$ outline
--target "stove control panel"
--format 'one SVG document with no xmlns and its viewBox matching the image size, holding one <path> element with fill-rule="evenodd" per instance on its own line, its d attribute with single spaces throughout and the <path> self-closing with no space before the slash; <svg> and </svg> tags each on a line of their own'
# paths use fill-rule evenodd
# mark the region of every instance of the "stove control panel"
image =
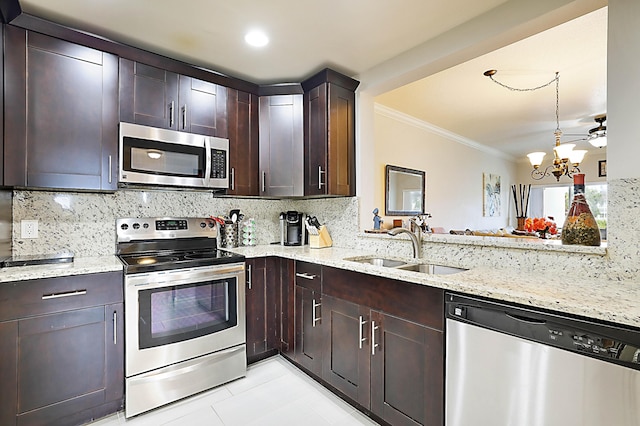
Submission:
<svg viewBox="0 0 640 426">
<path fill-rule="evenodd" d="M 138 240 L 151 240 L 200 237 L 213 238 L 217 238 L 217 227 L 215 221 L 209 218 L 173 218 L 165 217 L 155 218 L 122 218 L 116 220 L 117 243 Z"/>
<path fill-rule="evenodd" d="M 156 220 L 155 222 L 156 230 L 187 230 L 188 228 L 187 220 L 183 219 L 167 219 L 163 220 Z"/>
</svg>

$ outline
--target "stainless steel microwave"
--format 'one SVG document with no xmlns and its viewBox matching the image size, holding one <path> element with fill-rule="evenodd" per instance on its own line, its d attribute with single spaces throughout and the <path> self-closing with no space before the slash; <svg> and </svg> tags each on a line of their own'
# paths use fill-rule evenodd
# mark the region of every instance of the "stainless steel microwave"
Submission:
<svg viewBox="0 0 640 426">
<path fill-rule="evenodd" d="M 191 187 L 217 189 L 227 189 L 229 185 L 229 139 L 201 135 L 122 122 L 120 126 L 119 139 L 119 184 L 136 184 Z"/>
</svg>

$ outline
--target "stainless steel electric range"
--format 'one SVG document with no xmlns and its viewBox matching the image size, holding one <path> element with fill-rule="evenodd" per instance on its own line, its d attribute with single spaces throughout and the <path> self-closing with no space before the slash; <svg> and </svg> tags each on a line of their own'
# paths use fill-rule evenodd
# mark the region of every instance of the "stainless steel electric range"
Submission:
<svg viewBox="0 0 640 426">
<path fill-rule="evenodd" d="M 117 254 L 124 265 L 125 337 L 125 416 L 130 417 L 244 376 L 246 372 L 245 291 L 245 265 L 243 256 L 217 249 L 217 227 L 213 220 L 206 218 L 129 218 L 117 220 Z"/>
</svg>

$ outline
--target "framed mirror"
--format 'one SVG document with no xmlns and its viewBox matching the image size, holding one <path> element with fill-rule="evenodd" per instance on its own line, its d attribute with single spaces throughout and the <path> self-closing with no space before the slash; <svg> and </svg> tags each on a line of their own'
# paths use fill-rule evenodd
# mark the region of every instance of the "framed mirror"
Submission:
<svg viewBox="0 0 640 426">
<path fill-rule="evenodd" d="M 425 179 L 426 175 L 424 171 L 411 169 L 390 165 L 386 165 L 385 206 L 385 214 L 389 216 L 412 216 L 424 213 L 425 189 Z"/>
</svg>

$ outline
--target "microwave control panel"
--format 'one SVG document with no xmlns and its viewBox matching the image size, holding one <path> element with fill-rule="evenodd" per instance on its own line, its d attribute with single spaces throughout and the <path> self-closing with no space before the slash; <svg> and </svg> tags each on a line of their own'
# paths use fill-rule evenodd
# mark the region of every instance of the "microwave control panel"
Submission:
<svg viewBox="0 0 640 426">
<path fill-rule="evenodd" d="M 211 178 L 225 179 L 227 170 L 226 162 L 227 153 L 225 150 L 217 149 L 211 149 Z"/>
</svg>

